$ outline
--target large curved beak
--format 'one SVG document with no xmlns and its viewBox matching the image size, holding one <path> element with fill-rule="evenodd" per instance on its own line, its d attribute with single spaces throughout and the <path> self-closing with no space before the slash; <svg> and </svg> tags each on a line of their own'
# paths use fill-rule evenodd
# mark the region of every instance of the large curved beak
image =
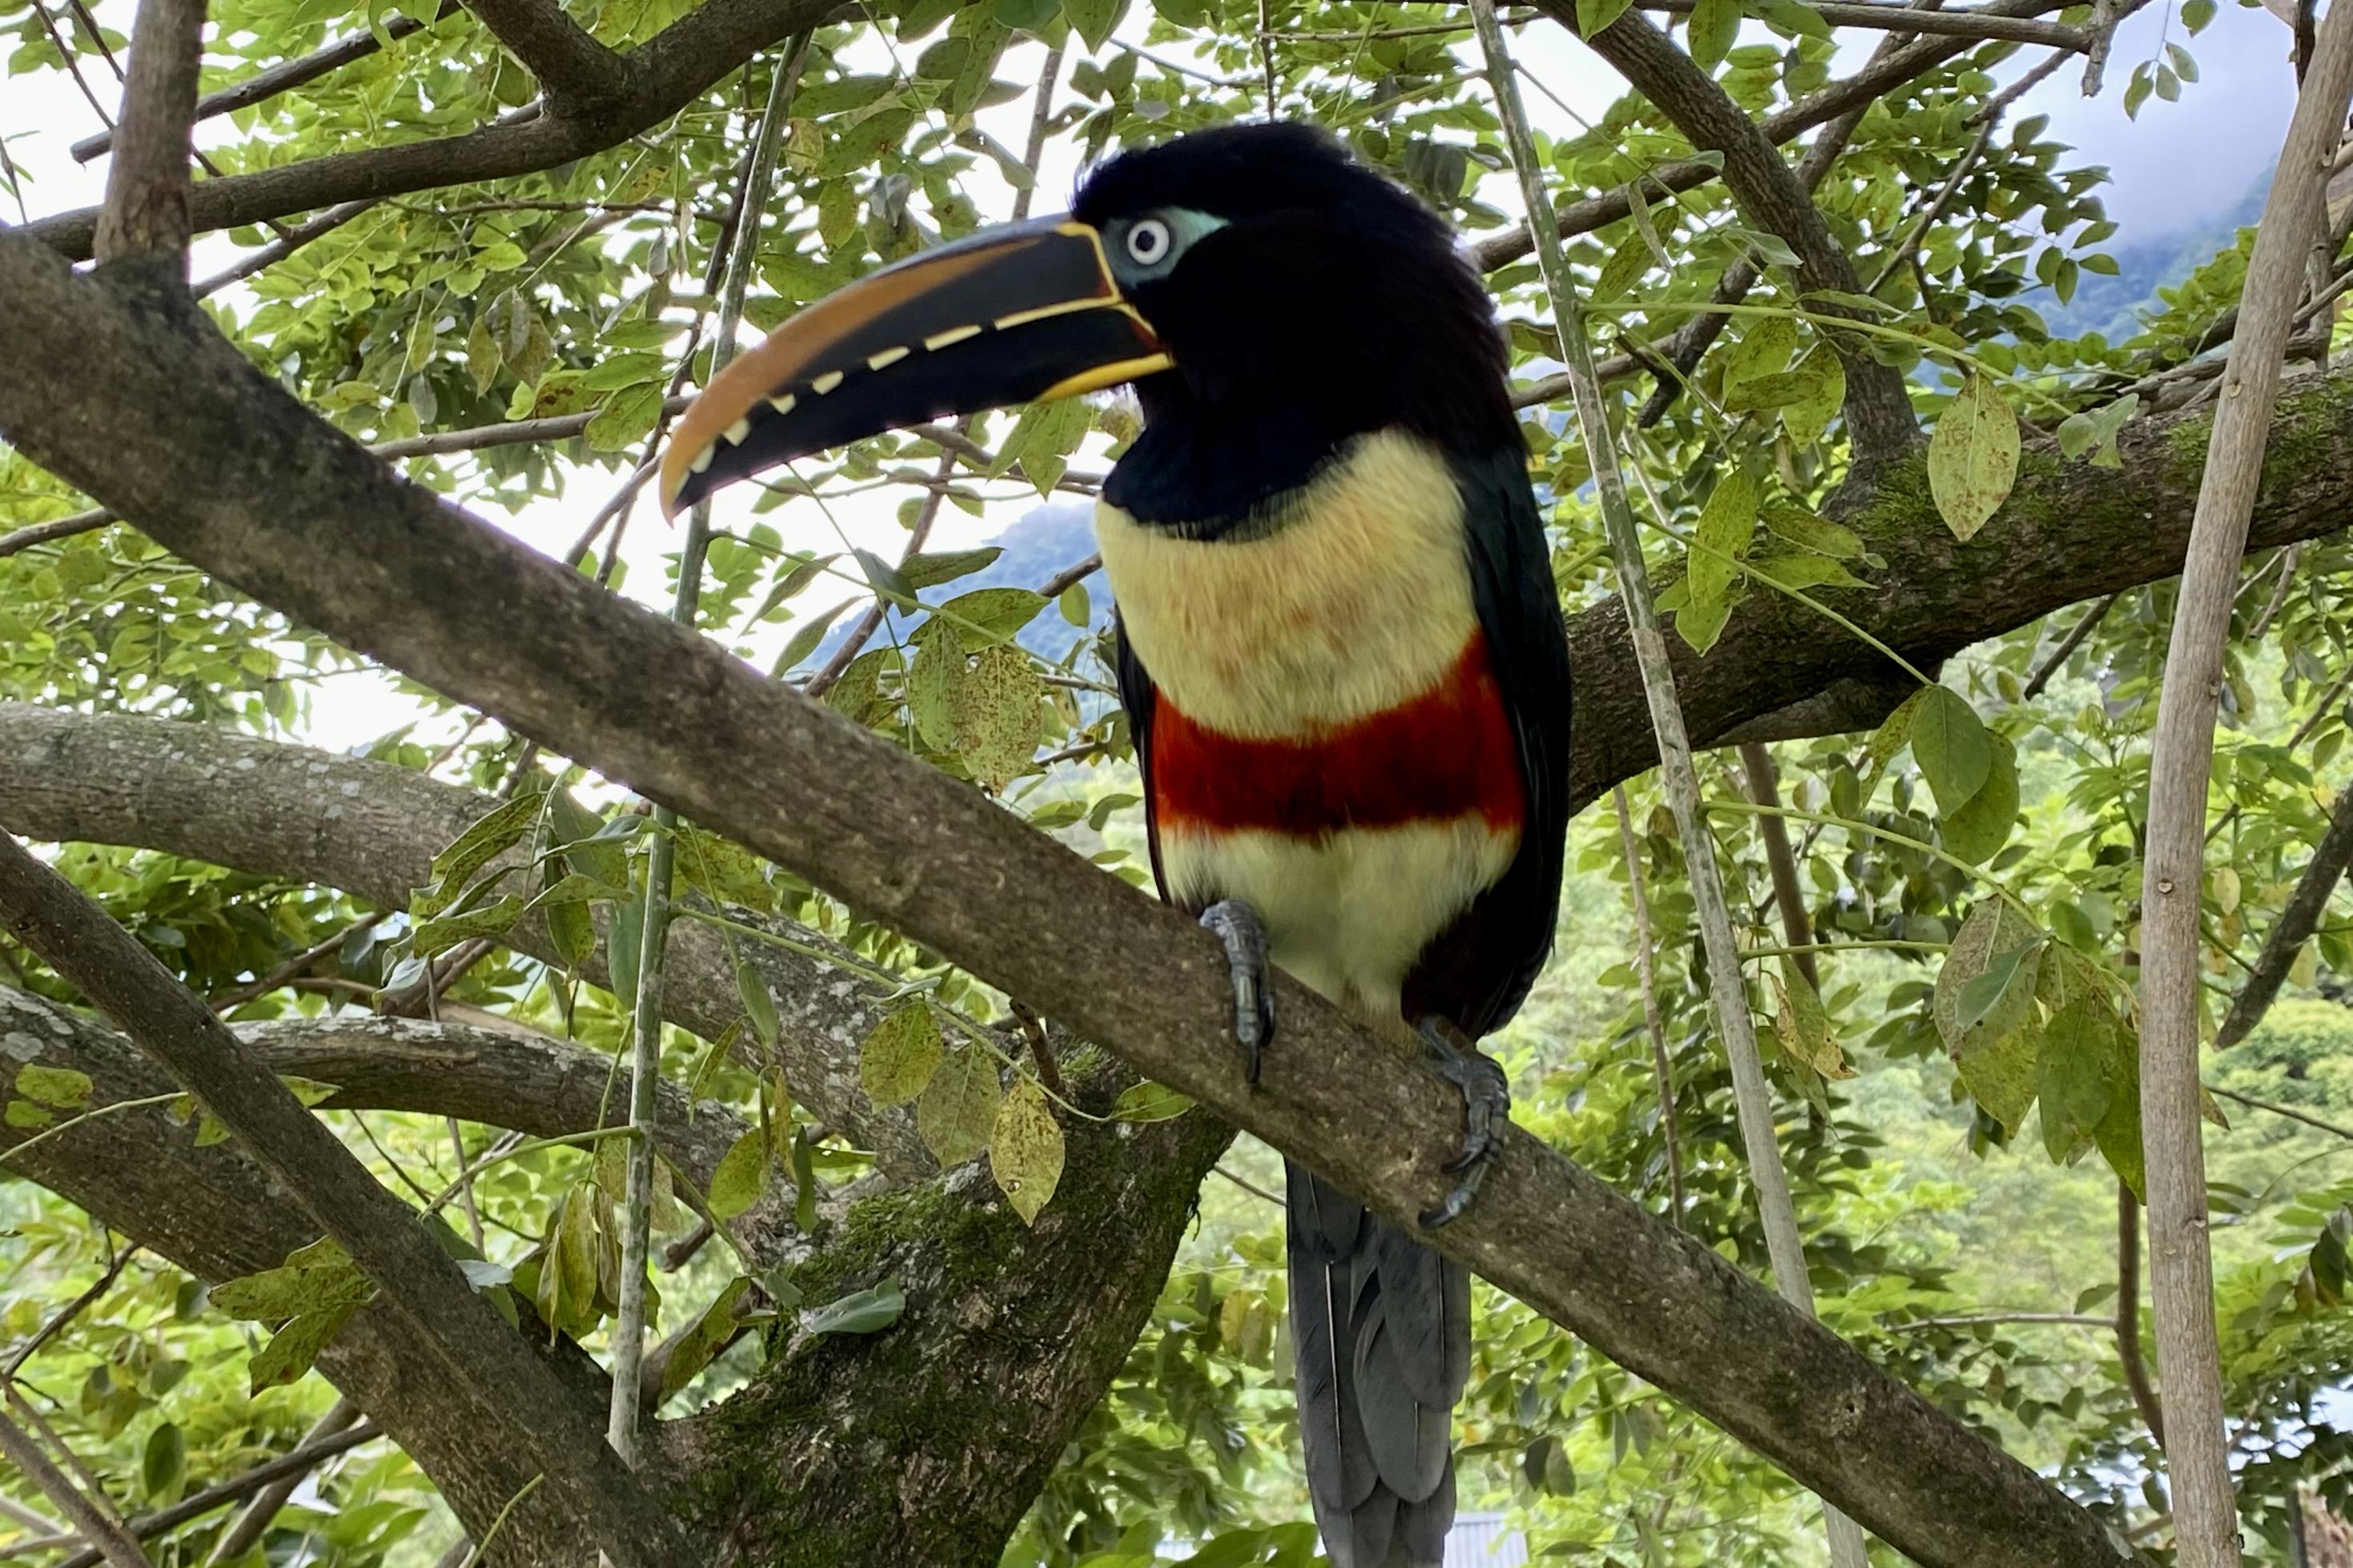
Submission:
<svg viewBox="0 0 2353 1568">
<path fill-rule="evenodd" d="M 802 310 L 719 374 L 682 416 L 662 458 L 660 495 L 669 516 L 727 483 L 800 456 L 912 424 L 1021 403 L 1049 401 L 1113 385 L 1168 368 L 1171 361 L 1144 320 L 1123 297 L 1111 273 L 1097 230 L 1073 220 L 1048 219 L 989 230 L 887 267 Z"/>
</svg>

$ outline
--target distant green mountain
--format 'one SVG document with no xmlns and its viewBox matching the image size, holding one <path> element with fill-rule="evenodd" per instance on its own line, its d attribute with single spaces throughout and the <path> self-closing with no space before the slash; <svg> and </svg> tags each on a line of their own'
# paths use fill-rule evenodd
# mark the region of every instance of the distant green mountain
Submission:
<svg viewBox="0 0 2353 1568">
<path fill-rule="evenodd" d="M 2072 338 L 2098 331 L 2113 345 L 2137 333 L 2140 314 L 2163 309 L 2156 290 L 2179 282 L 2219 252 L 2235 243 L 2239 229 L 2257 222 L 2272 178 L 2268 169 L 2233 205 L 2194 231 L 2176 237 L 2138 244 L 2125 242 L 2105 247 L 2120 268 L 2114 277 L 2082 272 L 2073 299 L 2062 306 L 2046 288 L 2027 297 L 2026 302 L 2042 315 L 2053 336 Z"/>
</svg>

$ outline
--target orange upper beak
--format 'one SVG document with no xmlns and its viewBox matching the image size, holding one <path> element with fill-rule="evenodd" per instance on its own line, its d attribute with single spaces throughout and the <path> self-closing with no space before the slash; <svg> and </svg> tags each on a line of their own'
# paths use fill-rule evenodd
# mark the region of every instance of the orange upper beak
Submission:
<svg viewBox="0 0 2353 1568">
<path fill-rule="evenodd" d="M 1166 369 L 1172 362 L 1144 320 L 1121 295 L 1094 228 L 1068 219 L 1047 219 L 984 232 L 885 268 L 802 310 L 721 373 L 681 417 L 662 457 L 660 491 L 665 514 L 673 515 L 726 483 L 800 456 L 904 426 L 1020 403 L 1049 401 L 1105 387 Z"/>
</svg>

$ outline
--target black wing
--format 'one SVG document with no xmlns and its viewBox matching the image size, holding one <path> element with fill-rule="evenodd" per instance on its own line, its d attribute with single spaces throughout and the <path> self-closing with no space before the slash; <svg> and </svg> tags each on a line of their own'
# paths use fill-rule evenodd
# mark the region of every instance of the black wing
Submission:
<svg viewBox="0 0 2353 1568">
<path fill-rule="evenodd" d="M 1114 641 L 1114 666 L 1123 708 L 1126 713 L 1145 806 L 1148 847 L 1155 885 L 1165 901 L 1171 898 L 1163 869 L 1153 779 L 1151 739 L 1157 690 L 1135 654 L 1114 607 L 1112 630 Z"/>
<path fill-rule="evenodd" d="M 1502 1026 L 1519 1007 L 1551 951 L 1556 917 L 1568 808 L 1571 699 L 1567 643 L 1543 529 L 1522 453 L 1515 448 L 1481 458 L 1456 458 L 1474 605 L 1515 735 L 1526 805 L 1520 846 L 1505 874 L 1427 948 L 1405 983 L 1402 1010 L 1409 1020 L 1434 1015 L 1449 1018 L 1474 1039 Z"/>
</svg>

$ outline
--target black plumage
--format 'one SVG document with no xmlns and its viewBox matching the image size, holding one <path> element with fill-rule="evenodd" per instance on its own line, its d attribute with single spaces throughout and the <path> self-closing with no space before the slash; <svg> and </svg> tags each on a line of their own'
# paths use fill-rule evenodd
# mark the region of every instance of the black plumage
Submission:
<svg viewBox="0 0 2353 1568">
<path fill-rule="evenodd" d="M 1327 136 L 1300 126 L 1251 126 L 1204 132 L 1111 163 L 1082 189 L 1076 215 L 1101 227 L 1144 209 L 1195 208 L 1230 221 L 1167 279 L 1128 289 L 1173 353 L 1176 368 L 1137 384 L 1146 426 L 1110 476 L 1104 498 L 1136 520 L 1197 539 L 1242 538 L 1370 431 L 1406 429 L 1443 453 L 1461 497 L 1472 600 L 1511 722 L 1526 808 L 1520 843 L 1505 871 L 1427 945 L 1404 982 L 1404 1020 L 1443 1019 L 1474 1040 L 1503 1025 L 1519 1007 L 1552 947 L 1567 806 L 1569 672 L 1563 625 L 1489 299 L 1440 220 L 1409 194 L 1353 161 Z M 1424 1568 L 1440 1563 L 1456 1505 L 1450 1422 L 1469 1374 L 1469 1274 L 1295 1163 L 1287 1162 L 1288 1255 L 1297 1397 L 1311 1497 L 1335 1568 Z M 1124 637 L 1116 668 L 1150 803 L 1156 687 Z M 1157 818 L 1148 819 L 1155 875 L 1167 893 Z"/>
</svg>

